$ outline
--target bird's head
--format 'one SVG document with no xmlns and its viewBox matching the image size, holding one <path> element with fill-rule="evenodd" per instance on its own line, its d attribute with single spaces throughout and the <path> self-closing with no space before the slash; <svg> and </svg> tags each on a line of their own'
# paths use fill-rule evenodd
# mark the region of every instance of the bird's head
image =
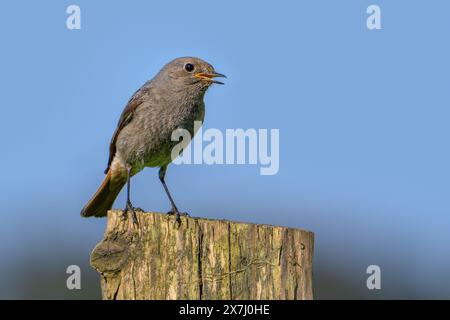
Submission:
<svg viewBox="0 0 450 320">
<path fill-rule="evenodd" d="M 182 57 L 174 60 L 165 65 L 158 76 L 163 78 L 178 89 L 195 90 L 204 91 L 214 83 L 219 84 L 224 84 L 224 83 L 215 79 L 219 77 L 226 78 L 226 76 L 220 73 L 216 72 L 212 65 L 201 59 L 194 57 Z"/>
</svg>

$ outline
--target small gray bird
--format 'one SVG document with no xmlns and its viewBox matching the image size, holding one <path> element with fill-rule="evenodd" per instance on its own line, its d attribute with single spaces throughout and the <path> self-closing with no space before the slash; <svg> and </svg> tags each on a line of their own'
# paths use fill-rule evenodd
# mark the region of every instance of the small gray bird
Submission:
<svg viewBox="0 0 450 320">
<path fill-rule="evenodd" d="M 178 221 L 180 213 L 165 183 L 165 176 L 168 164 L 172 161 L 171 156 L 172 148 L 179 142 L 171 140 L 172 132 L 177 129 L 182 128 L 188 130 L 194 137 L 194 120 L 203 122 L 205 111 L 204 96 L 206 91 L 213 83 L 224 84 L 213 78 L 226 76 L 216 72 L 210 64 L 198 58 L 192 57 L 184 57 L 176 59 L 165 65 L 153 79 L 145 83 L 131 98 L 122 113 L 110 144 L 108 165 L 105 171 L 106 177 L 96 193 L 80 212 L 83 217 L 94 216 L 98 217 L 105 216 L 107 212 L 112 206 L 123 186 L 127 183 L 127 199 L 124 214 L 131 213 L 134 222 L 136 222 L 136 213 L 130 199 L 130 180 L 132 176 L 139 172 L 145 167 L 160 167 L 159 178 L 170 201 L 172 208 L 168 213 L 176 215 Z"/>
</svg>

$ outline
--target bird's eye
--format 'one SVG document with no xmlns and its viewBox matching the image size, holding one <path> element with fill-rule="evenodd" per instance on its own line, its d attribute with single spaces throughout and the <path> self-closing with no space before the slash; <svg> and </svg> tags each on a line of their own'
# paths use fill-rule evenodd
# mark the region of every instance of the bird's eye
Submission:
<svg viewBox="0 0 450 320">
<path fill-rule="evenodd" d="M 186 71 L 191 72 L 194 70 L 194 65 L 190 63 L 187 63 L 184 68 L 185 68 Z"/>
</svg>

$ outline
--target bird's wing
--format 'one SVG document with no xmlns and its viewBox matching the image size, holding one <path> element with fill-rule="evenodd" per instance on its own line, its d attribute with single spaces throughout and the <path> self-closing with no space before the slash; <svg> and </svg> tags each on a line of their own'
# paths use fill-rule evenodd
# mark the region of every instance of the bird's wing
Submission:
<svg viewBox="0 0 450 320">
<path fill-rule="evenodd" d="M 119 135 L 122 129 L 133 120 L 134 113 L 139 105 L 143 102 L 145 97 L 148 94 L 149 88 L 145 85 L 135 92 L 127 104 L 121 115 L 116 129 L 113 135 L 110 143 L 109 152 L 109 156 L 108 165 L 105 171 L 105 175 L 109 169 L 115 155 L 116 151 L 116 143 Z"/>
</svg>

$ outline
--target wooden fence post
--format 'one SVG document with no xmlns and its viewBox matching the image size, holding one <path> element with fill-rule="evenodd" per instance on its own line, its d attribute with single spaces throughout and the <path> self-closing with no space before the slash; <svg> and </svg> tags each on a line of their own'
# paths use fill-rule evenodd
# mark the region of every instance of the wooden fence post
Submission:
<svg viewBox="0 0 450 320">
<path fill-rule="evenodd" d="M 181 217 L 181 224 L 177 224 L 174 217 L 165 214 L 137 212 L 139 225 L 133 225 L 129 219 L 121 220 L 122 211 L 109 211 L 105 237 L 94 249 L 91 256 L 91 265 L 100 273 L 103 299 L 313 299 L 312 276 L 312 266 L 314 233 L 298 229 L 191 217 Z"/>
</svg>

